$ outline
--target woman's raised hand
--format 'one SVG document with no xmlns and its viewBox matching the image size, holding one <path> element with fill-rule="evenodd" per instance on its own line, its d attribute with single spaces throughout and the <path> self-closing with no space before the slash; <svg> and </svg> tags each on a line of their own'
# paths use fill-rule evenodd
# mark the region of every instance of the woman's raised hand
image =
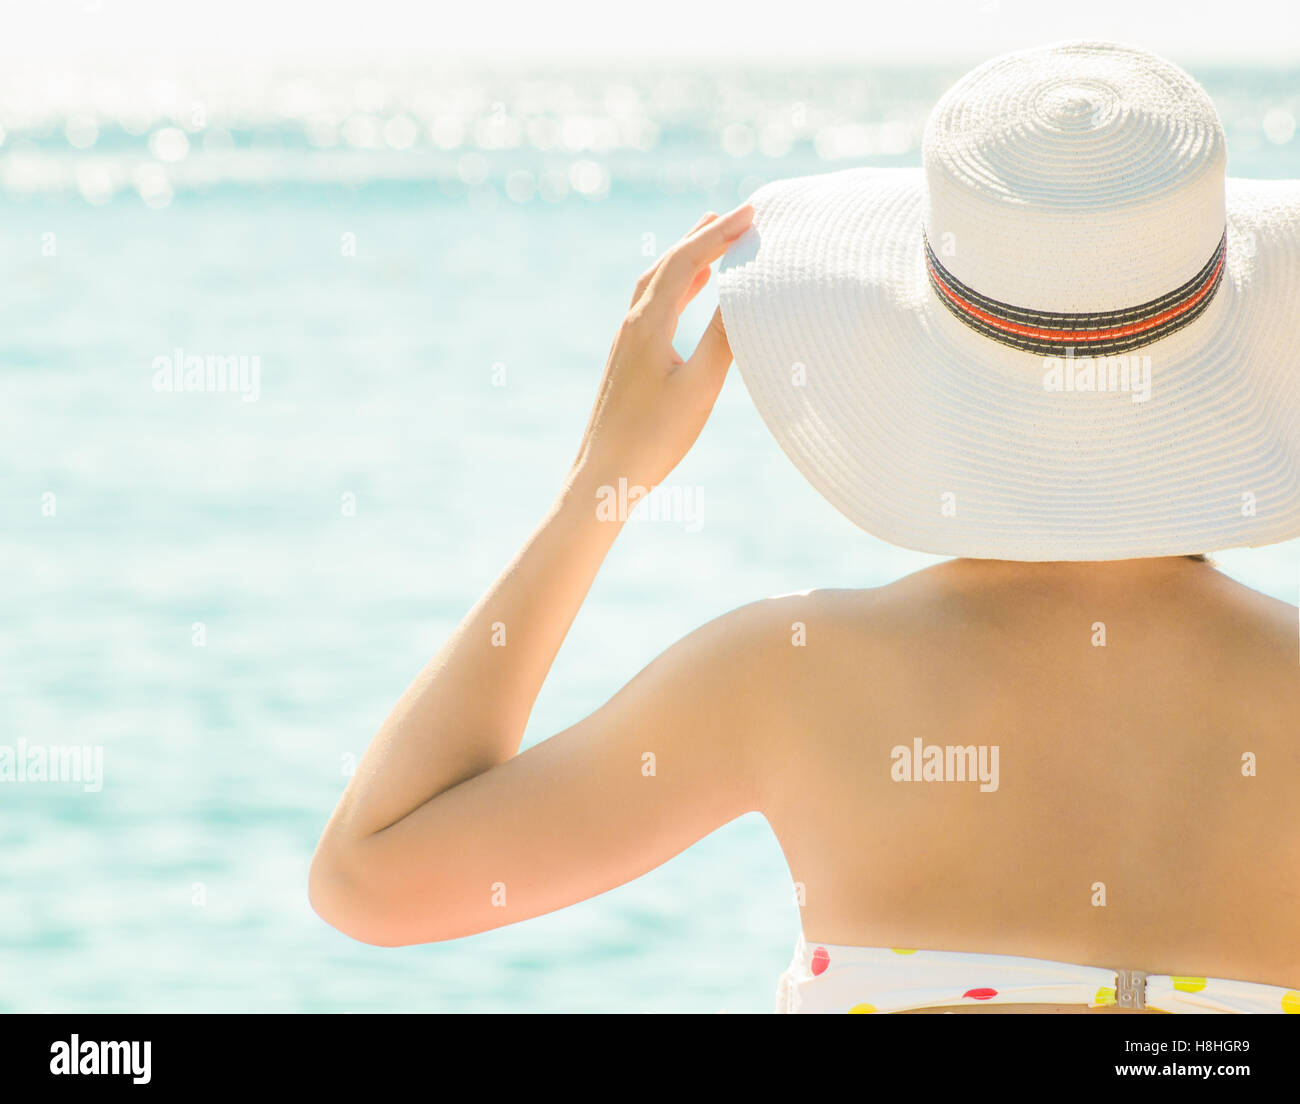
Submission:
<svg viewBox="0 0 1300 1104">
<path fill-rule="evenodd" d="M 689 359 L 683 360 L 672 346 L 680 313 L 707 283 L 711 264 L 750 226 L 754 209 L 746 203 L 723 217 L 707 214 L 639 279 L 627 314 L 615 338 L 574 468 L 610 484 L 622 478 L 648 489 L 658 484 L 682 459 L 698 437 L 720 391 L 732 358 L 719 310 Z"/>
</svg>

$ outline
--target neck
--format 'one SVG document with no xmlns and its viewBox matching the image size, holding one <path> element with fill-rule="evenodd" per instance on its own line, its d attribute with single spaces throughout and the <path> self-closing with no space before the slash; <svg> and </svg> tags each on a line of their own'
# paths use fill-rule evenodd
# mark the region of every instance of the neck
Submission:
<svg viewBox="0 0 1300 1104">
<path fill-rule="evenodd" d="M 959 558 L 948 564 L 956 574 L 986 579 L 1031 580 L 1045 582 L 1058 581 L 1071 584 L 1137 584 L 1211 572 L 1215 569 L 1207 560 L 1197 556 L 1169 556 L 1132 559 L 1097 561 L 1048 561 L 1036 562 Z"/>
</svg>

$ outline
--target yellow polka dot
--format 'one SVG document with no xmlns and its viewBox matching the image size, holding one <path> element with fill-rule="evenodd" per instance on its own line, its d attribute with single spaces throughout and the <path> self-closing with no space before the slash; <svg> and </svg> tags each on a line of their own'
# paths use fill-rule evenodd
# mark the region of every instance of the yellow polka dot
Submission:
<svg viewBox="0 0 1300 1104">
<path fill-rule="evenodd" d="M 903 955 L 908 955 L 917 953 L 915 949 L 890 948 L 893 953 Z"/>
<path fill-rule="evenodd" d="M 1300 991 L 1290 990 L 1283 994 L 1281 1001 L 1281 1008 L 1284 1013 L 1293 1014 L 1300 1014 Z"/>
<path fill-rule="evenodd" d="M 1206 988 L 1206 979 L 1203 977 L 1185 977 L 1175 976 L 1171 979 L 1175 990 L 1187 992 L 1199 992 Z"/>
<path fill-rule="evenodd" d="M 854 1006 L 849 1010 L 850 1014 L 859 1014 L 874 1013 L 878 1010 L 873 1005 L 866 1003 L 861 1003 Z"/>
<path fill-rule="evenodd" d="M 1115 1005 L 1117 1001 L 1116 989 L 1112 987 L 1100 987 L 1095 995 L 1093 1003 L 1098 1006 Z"/>
</svg>

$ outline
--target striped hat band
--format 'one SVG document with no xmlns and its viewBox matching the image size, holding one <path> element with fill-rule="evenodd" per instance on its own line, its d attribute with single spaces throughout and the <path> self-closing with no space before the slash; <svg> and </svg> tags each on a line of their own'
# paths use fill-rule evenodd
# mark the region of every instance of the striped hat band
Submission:
<svg viewBox="0 0 1300 1104">
<path fill-rule="evenodd" d="M 1151 344 L 1194 321 L 1210 304 L 1222 280 L 1226 245 L 1226 229 L 1211 257 L 1194 277 L 1173 291 L 1135 307 L 1102 312 L 1071 313 L 1049 312 L 1014 306 L 981 294 L 954 277 L 940 262 L 923 234 L 928 280 L 944 306 L 963 323 L 992 340 L 1017 349 L 1041 355 L 1061 355 L 1071 348 L 1084 355 L 1101 356 L 1115 355 Z"/>
</svg>

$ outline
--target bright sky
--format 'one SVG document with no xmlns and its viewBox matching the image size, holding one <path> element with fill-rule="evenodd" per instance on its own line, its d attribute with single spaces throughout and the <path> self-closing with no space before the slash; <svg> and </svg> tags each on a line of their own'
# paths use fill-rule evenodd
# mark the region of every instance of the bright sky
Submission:
<svg viewBox="0 0 1300 1104">
<path fill-rule="evenodd" d="M 541 58 L 567 55 L 804 58 L 982 58 L 1002 51 L 1063 38 L 1099 38 L 1131 42 L 1183 62 L 1250 59 L 1300 62 L 1300 4 L 1295 0 L 1031 0 L 749 0 L 302 0 L 5 0 L 1 0 L 4 17 L 0 54 L 59 58 L 89 50 L 99 53 L 165 49 L 174 58 L 213 52 L 244 54 L 370 49 L 487 53 L 518 52 Z"/>
</svg>

